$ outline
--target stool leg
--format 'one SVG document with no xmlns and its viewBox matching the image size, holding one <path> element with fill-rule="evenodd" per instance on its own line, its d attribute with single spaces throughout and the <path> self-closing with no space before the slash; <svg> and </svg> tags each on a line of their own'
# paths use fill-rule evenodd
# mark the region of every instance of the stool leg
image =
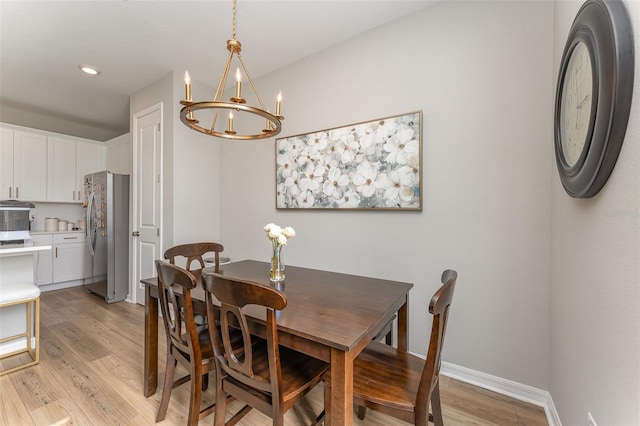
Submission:
<svg viewBox="0 0 640 426">
<path fill-rule="evenodd" d="M 32 350 L 31 343 L 32 334 L 31 330 L 32 316 L 31 309 L 32 301 L 29 301 L 25 303 L 26 311 L 26 322 L 27 350 L 32 359 L 34 355 Z"/>
<path fill-rule="evenodd" d="M 37 365 L 39 363 L 40 345 L 39 336 L 40 338 L 40 296 L 35 301 L 35 343 L 36 347 L 35 348 L 35 361 Z"/>
</svg>

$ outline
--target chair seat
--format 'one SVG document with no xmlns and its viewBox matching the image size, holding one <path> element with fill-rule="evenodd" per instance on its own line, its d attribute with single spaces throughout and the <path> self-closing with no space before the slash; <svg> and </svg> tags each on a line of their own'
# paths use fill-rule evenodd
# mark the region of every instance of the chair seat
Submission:
<svg viewBox="0 0 640 426">
<path fill-rule="evenodd" d="M 15 283 L 5 283 L 0 288 L 0 304 L 12 303 L 22 301 L 32 300 L 40 296 L 41 291 L 38 286 L 31 282 L 17 282 Z"/>
<path fill-rule="evenodd" d="M 328 369 L 328 364 L 322 361 L 285 347 L 281 346 L 279 348 L 283 388 L 282 389 L 283 401 L 288 401 L 314 387 L 321 380 L 322 376 Z M 260 339 L 252 346 L 253 356 L 253 371 L 256 378 L 265 380 L 265 382 L 269 380 L 269 370 L 267 344 L 265 340 Z M 238 387 L 254 393 L 253 388 L 228 376 L 223 380 L 228 380 Z M 264 394 L 260 397 L 266 401 L 269 395 Z"/>
<path fill-rule="evenodd" d="M 354 379 L 354 400 L 361 399 L 378 404 L 392 407 L 400 410 L 413 411 L 425 361 L 418 357 L 407 352 L 401 351 L 393 347 L 373 340 L 358 356 L 355 360 L 353 373 Z"/>
<path fill-rule="evenodd" d="M 209 332 L 206 328 L 198 332 L 198 338 L 202 354 L 203 359 L 212 358 L 214 357 L 213 347 L 209 336 Z M 189 355 L 181 350 L 179 351 L 189 360 Z M 186 342 L 187 337 L 187 333 L 184 333 L 183 336 Z M 180 350 L 176 347 L 175 348 L 176 350 Z"/>
<path fill-rule="evenodd" d="M 203 359 L 209 358 L 213 359 L 214 355 L 213 347 L 211 342 L 208 327 L 199 331 L 198 337 Z M 241 350 L 242 348 L 242 334 L 240 330 L 236 330 L 230 333 L 232 346 Z M 187 359 L 189 358 L 188 354 L 187 354 L 182 351 L 180 351 Z M 251 337 L 257 341 L 262 339 L 252 336 Z M 182 337 L 186 340 L 187 337 L 185 332 Z"/>
</svg>

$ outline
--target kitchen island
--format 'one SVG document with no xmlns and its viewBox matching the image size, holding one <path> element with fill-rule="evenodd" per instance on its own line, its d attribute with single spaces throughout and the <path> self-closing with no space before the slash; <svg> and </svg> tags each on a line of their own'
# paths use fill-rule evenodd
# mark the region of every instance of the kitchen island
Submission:
<svg viewBox="0 0 640 426">
<path fill-rule="evenodd" d="M 34 283 L 34 255 L 41 251 L 52 250 L 52 245 L 37 245 L 29 246 L 21 244 L 11 245 L 0 246 L 0 293 L 10 288 L 12 284 L 20 282 Z M 25 320 L 26 310 L 25 305 L 16 305 L 3 308 L 0 311 L 0 338 L 25 332 L 26 328 Z M 11 341 L 0 344 L 0 354 L 8 353 L 26 347 L 26 342 L 14 341 Z"/>
</svg>

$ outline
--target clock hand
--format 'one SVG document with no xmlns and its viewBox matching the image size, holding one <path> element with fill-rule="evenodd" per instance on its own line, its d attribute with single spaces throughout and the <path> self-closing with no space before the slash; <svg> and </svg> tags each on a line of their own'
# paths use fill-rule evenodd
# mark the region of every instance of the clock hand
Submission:
<svg viewBox="0 0 640 426">
<path fill-rule="evenodd" d="M 576 91 L 576 103 L 579 98 L 579 85 L 577 81 L 577 68 L 574 68 L 574 79 Z M 577 131 L 577 127 L 579 119 L 579 107 L 577 103 L 576 105 L 576 113 L 575 128 Z"/>
<path fill-rule="evenodd" d="M 578 109 L 582 108 L 582 107 L 585 103 L 590 97 L 591 96 L 587 95 L 581 100 L 583 101 L 580 101 L 577 107 Z"/>
</svg>

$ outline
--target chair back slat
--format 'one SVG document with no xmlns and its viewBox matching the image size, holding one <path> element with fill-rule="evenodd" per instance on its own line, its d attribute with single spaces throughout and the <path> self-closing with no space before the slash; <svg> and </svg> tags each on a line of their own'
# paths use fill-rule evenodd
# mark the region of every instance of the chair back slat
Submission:
<svg viewBox="0 0 640 426">
<path fill-rule="evenodd" d="M 191 290 L 198 284 L 195 276 L 188 271 L 171 264 L 156 259 L 156 265 L 158 276 L 158 285 L 159 299 L 167 338 L 173 345 L 184 353 L 194 355 L 194 345 L 198 344 L 196 324 L 193 320 L 194 316 L 191 295 Z"/>
<path fill-rule="evenodd" d="M 232 279 L 216 273 L 204 274 L 203 286 L 206 292 L 208 315 L 210 319 L 214 316 L 212 294 L 220 303 L 220 321 L 221 327 L 217 330 L 210 329 L 215 355 L 222 370 L 239 382 L 257 389 L 270 393 L 276 402 L 280 399 L 282 384 L 280 369 L 276 318 L 275 311 L 284 309 L 287 304 L 286 296 L 281 292 L 273 288 L 261 284 L 248 281 Z M 256 375 L 254 371 L 254 355 L 252 347 L 251 335 L 243 308 L 249 305 L 263 306 L 266 310 L 266 326 L 269 375 Z M 233 327 L 240 327 L 243 337 L 242 350 L 238 351 L 237 344 L 233 347 L 230 333 Z"/>
</svg>

